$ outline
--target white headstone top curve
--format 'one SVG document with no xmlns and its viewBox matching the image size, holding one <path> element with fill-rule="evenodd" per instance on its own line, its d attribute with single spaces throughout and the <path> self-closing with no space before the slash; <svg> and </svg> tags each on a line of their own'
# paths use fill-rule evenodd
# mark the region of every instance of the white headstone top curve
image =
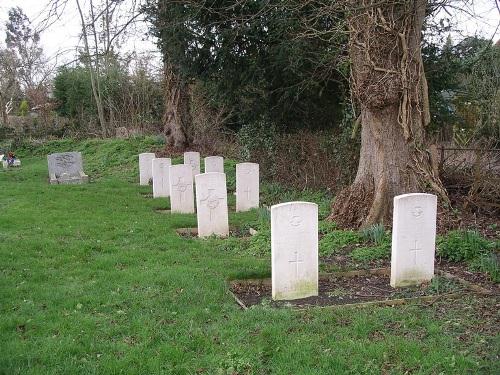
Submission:
<svg viewBox="0 0 500 375">
<path fill-rule="evenodd" d="M 205 173 L 211 172 L 215 172 L 224 173 L 224 158 L 221 156 L 209 156 L 204 158 Z"/>
<path fill-rule="evenodd" d="M 197 210 L 198 232 L 199 237 L 205 237 L 214 234 L 220 236 L 225 236 L 229 235 L 227 196 L 226 183 L 226 178 L 225 173 L 213 172 L 201 174 L 195 176 Z"/>
<path fill-rule="evenodd" d="M 253 208 L 259 208 L 259 197 L 260 193 L 259 182 L 259 164 L 246 162 L 242 163 L 236 164 L 236 211 L 238 212 L 247 211 Z"/>
<path fill-rule="evenodd" d="M 271 207 L 271 248 L 272 270 L 272 299 L 277 300 L 287 300 L 303 298 L 318 295 L 318 204 L 307 202 L 289 202 L 275 205 Z"/>
<path fill-rule="evenodd" d="M 437 198 L 434 194 L 415 193 L 396 196 L 394 200 L 391 260 L 391 286 L 395 287 L 417 285 L 431 280 L 434 275 L 437 205 Z"/>
<path fill-rule="evenodd" d="M 171 158 L 156 158 L 152 160 L 153 184 L 153 198 L 165 197 L 169 197 L 170 193 L 169 170 L 170 165 L 171 166 Z"/>
<path fill-rule="evenodd" d="M 191 151 L 189 152 L 185 152 L 184 155 L 184 164 L 189 165 L 191 165 L 193 178 L 198 174 L 200 174 L 200 153 Z"/>
<path fill-rule="evenodd" d="M 171 208 L 171 213 L 195 213 L 194 204 L 193 182 L 192 169 L 190 165 L 181 164 L 179 165 L 174 165 L 169 167 L 170 200 Z"/>
<path fill-rule="evenodd" d="M 139 167 L 140 181 L 140 185 L 141 185 L 145 186 L 150 184 L 149 183 L 152 178 L 152 161 L 155 157 L 155 153 L 143 153 L 139 154 Z"/>
</svg>

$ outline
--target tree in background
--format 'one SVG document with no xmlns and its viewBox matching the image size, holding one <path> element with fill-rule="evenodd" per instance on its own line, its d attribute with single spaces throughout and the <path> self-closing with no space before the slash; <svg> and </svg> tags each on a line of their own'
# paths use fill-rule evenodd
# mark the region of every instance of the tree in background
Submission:
<svg viewBox="0 0 500 375">
<path fill-rule="evenodd" d="M 162 84 L 155 71 L 148 67 L 147 58 L 131 59 L 122 63 L 116 56 L 106 71 L 102 71 L 96 79 L 103 94 L 108 112 L 113 114 L 113 123 L 119 126 L 142 128 L 148 126 L 152 127 L 161 122 Z M 59 69 L 54 80 L 54 96 L 57 103 L 56 110 L 58 114 L 73 120 L 80 129 L 92 129 L 92 124 L 99 124 L 99 118 L 87 69 L 84 65 L 77 65 L 73 67 L 63 67 Z"/>
<path fill-rule="evenodd" d="M 32 106 L 43 105 L 48 101 L 48 87 L 52 69 L 44 55 L 43 50 L 40 45 L 40 33 L 33 29 L 31 22 L 20 7 L 16 7 L 9 10 L 6 26 L 6 44 L 8 49 L 12 54 L 11 61 L 16 72 L 16 78 L 24 93 Z"/>
<path fill-rule="evenodd" d="M 239 2 L 235 3 L 224 1 L 200 2 L 193 1 L 179 2 L 164 0 L 151 3 L 148 13 L 169 71 L 173 71 L 172 80 L 178 83 L 181 76 L 183 82 L 195 81 L 206 93 L 212 106 L 227 109 L 229 125 L 237 129 L 243 125 L 254 123 L 270 122 L 279 129 L 330 128 L 337 125 L 341 117 L 340 104 L 345 94 L 347 83 L 346 73 L 334 68 L 346 60 L 342 48 L 337 47 L 346 36 L 329 30 L 342 20 L 326 17 L 316 27 L 325 34 L 309 37 L 301 35 L 303 18 L 307 17 L 314 8 L 297 2 L 265 1 Z M 175 122 L 182 125 L 182 121 Z"/>
<path fill-rule="evenodd" d="M 0 49 L 0 115 L 1 125 L 6 126 L 8 122 L 7 104 L 13 99 L 19 100 L 22 96 L 21 87 L 20 87 L 16 69 L 17 59 L 13 51 L 9 49 Z"/>
<path fill-rule="evenodd" d="M 192 120 L 190 112 L 190 78 L 186 73 L 183 56 L 189 48 L 187 36 L 191 35 L 190 25 L 195 22 L 191 18 L 198 7 L 190 2 L 179 2 L 171 0 L 161 0 L 159 1 L 149 1 L 145 9 L 153 26 L 153 34 L 159 38 L 159 45 L 163 55 L 164 73 L 164 115 L 163 119 L 164 131 L 167 145 L 179 148 L 186 148 L 192 141 L 190 131 Z"/>
</svg>

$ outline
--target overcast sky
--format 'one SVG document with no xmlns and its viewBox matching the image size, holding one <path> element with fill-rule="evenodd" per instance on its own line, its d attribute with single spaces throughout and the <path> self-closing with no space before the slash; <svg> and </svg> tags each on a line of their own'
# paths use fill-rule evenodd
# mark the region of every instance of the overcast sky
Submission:
<svg viewBox="0 0 500 375">
<path fill-rule="evenodd" d="M 63 52 L 63 56 L 58 61 L 71 61 L 75 55 L 76 46 L 81 46 L 81 41 L 79 37 L 81 31 L 78 13 L 76 9 L 75 0 L 69 0 L 68 5 L 59 20 L 42 33 L 41 40 L 45 53 L 50 56 Z M 480 35 L 487 38 L 493 38 L 496 42 L 500 36 L 500 29 L 495 33 L 500 21 L 500 16 L 494 0 L 473 0 L 471 10 L 477 17 L 452 11 L 452 15 L 462 30 L 462 35 Z M 44 18 L 46 13 L 48 0 L 0 0 L 0 45 L 4 45 L 5 23 L 8 17 L 8 9 L 17 6 L 21 7 L 35 25 L 39 24 Z M 146 36 L 148 26 L 144 21 L 135 25 L 134 34 L 121 48 L 121 52 L 137 51 L 141 53 L 158 51 L 152 38 Z M 441 12 L 437 17 L 450 17 L 445 12 Z M 99 4 L 100 0 L 94 0 L 94 4 Z M 454 34 L 453 39 L 457 39 L 460 37 Z M 86 0 L 81 0 L 82 4 L 86 4 Z M 129 5 L 132 0 L 125 0 Z"/>
<path fill-rule="evenodd" d="M 75 0 L 69 0 L 60 17 L 41 34 L 41 43 L 47 56 L 53 56 L 58 55 L 59 62 L 65 62 L 73 60 L 77 47 L 82 47 L 83 43 L 80 38 L 81 30 L 80 17 L 77 11 Z M 5 45 L 5 24 L 8 18 L 8 12 L 10 8 L 20 6 L 35 26 L 39 25 L 46 19 L 49 0 L 0 0 L 0 45 Z M 134 24 L 129 30 L 132 34 L 120 48 L 120 52 L 130 52 L 135 51 L 142 54 L 154 53 L 160 56 L 153 37 L 147 35 L 148 28 L 146 22 L 142 21 Z M 120 6 L 124 11 L 130 8 L 132 0 L 125 0 L 124 4 Z M 86 9 L 87 0 L 79 0 L 83 9 Z M 101 3 L 99 0 L 94 0 L 94 5 Z M 135 3 L 140 2 L 135 0 Z"/>
</svg>

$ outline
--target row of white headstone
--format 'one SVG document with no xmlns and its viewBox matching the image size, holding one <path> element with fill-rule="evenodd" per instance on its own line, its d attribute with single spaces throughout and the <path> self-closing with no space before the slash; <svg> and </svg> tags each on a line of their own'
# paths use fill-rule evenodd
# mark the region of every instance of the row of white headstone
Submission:
<svg viewBox="0 0 500 375">
<path fill-rule="evenodd" d="M 271 206 L 272 299 L 277 300 L 287 300 L 318 296 L 319 272 L 318 247 L 318 205 L 307 202 L 289 202 Z M 205 159 L 205 173 L 200 174 L 199 153 L 184 153 L 184 164 L 171 166 L 171 159 L 154 159 L 154 154 L 148 154 L 147 159 L 140 155 L 141 173 L 141 182 L 148 183 L 150 179 L 144 170 L 150 164 L 154 189 L 155 183 L 168 170 L 172 212 L 194 213 L 193 194 L 193 175 L 195 175 L 198 228 L 199 236 L 203 237 L 215 234 L 224 236 L 228 235 L 228 219 L 226 182 L 222 157 L 209 157 Z M 430 194 L 417 193 L 401 195 L 394 198 L 390 284 L 394 287 L 417 285 L 431 280 L 434 275 L 434 265 L 437 209 L 437 196 Z M 242 163 L 236 165 L 236 192 L 237 202 L 252 203 L 248 206 L 240 207 L 239 212 L 259 206 L 259 189 L 258 164 Z M 189 206 L 183 206 L 187 201 Z"/>
<path fill-rule="evenodd" d="M 196 201 L 198 228 L 198 237 L 206 237 L 212 235 L 227 236 L 229 232 L 226 178 L 224 171 L 224 158 L 219 156 L 205 157 L 205 173 L 200 173 L 200 154 L 196 152 L 185 152 L 184 157 L 184 164 L 172 165 L 171 158 L 156 158 L 154 153 L 144 153 L 139 155 L 140 185 L 148 185 L 151 178 L 153 182 L 153 198 L 170 197 L 171 213 L 195 213 L 193 182 L 196 187 Z M 236 165 L 236 212 L 246 211 L 259 206 L 259 165 L 255 163 L 241 163 Z"/>
<path fill-rule="evenodd" d="M 318 296 L 318 207 L 315 203 L 301 202 L 291 202 L 271 206 L 272 291 L 272 299 L 277 300 L 288 300 Z M 397 196 L 394 199 L 391 259 L 391 269 L 390 284 L 394 287 L 400 287 L 420 284 L 431 280 L 434 275 L 434 268 L 437 204 L 437 196 L 430 194 L 417 193 Z"/>
</svg>

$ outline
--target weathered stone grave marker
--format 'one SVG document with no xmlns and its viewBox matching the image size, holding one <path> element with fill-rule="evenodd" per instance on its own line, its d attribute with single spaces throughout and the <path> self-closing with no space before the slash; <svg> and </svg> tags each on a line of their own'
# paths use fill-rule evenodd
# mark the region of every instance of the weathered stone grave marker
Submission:
<svg viewBox="0 0 500 375">
<path fill-rule="evenodd" d="M 236 212 L 251 210 L 250 209 L 259 207 L 259 164 L 253 163 L 240 163 L 236 165 Z"/>
<path fill-rule="evenodd" d="M 289 300 L 309 297 L 318 295 L 318 208 L 317 204 L 306 202 L 291 202 L 271 206 L 271 235 L 272 269 L 272 300 Z"/>
<path fill-rule="evenodd" d="M 142 153 L 140 154 L 139 155 L 139 165 L 140 181 L 140 185 L 149 185 L 149 183 L 152 178 L 152 161 L 155 157 L 155 153 Z"/>
<path fill-rule="evenodd" d="M 184 164 L 189 165 L 190 165 L 192 169 L 192 173 L 193 179 L 195 175 L 200 174 L 200 153 L 198 152 L 185 152 L 184 155 Z"/>
<path fill-rule="evenodd" d="M 170 201 L 172 213 L 194 213 L 193 179 L 192 170 L 191 165 L 182 164 L 178 165 L 169 166 Z"/>
<path fill-rule="evenodd" d="M 437 197 L 431 194 L 415 193 L 401 195 L 394 197 L 392 244 L 391 267 L 391 286 L 398 287 L 417 285 L 432 279 L 434 275 L 434 264 L 436 231 Z"/>
<path fill-rule="evenodd" d="M 48 161 L 49 179 L 50 184 L 79 184 L 88 182 L 88 176 L 83 171 L 82 157 L 80 152 L 66 152 L 62 153 L 55 153 L 47 156 Z"/>
<path fill-rule="evenodd" d="M 195 177 L 197 210 L 198 234 L 199 237 L 205 237 L 213 234 L 221 236 L 229 236 L 227 196 L 226 183 L 226 178 L 225 173 L 211 172 L 209 173 L 200 174 Z"/>
<path fill-rule="evenodd" d="M 204 159 L 205 171 L 205 173 L 211 172 L 215 172 L 224 173 L 224 158 L 220 156 L 209 156 Z"/>
<path fill-rule="evenodd" d="M 156 158 L 152 160 L 153 189 L 153 198 L 165 197 L 169 197 L 170 193 L 169 170 L 170 165 L 171 167 L 171 158 Z"/>
</svg>

